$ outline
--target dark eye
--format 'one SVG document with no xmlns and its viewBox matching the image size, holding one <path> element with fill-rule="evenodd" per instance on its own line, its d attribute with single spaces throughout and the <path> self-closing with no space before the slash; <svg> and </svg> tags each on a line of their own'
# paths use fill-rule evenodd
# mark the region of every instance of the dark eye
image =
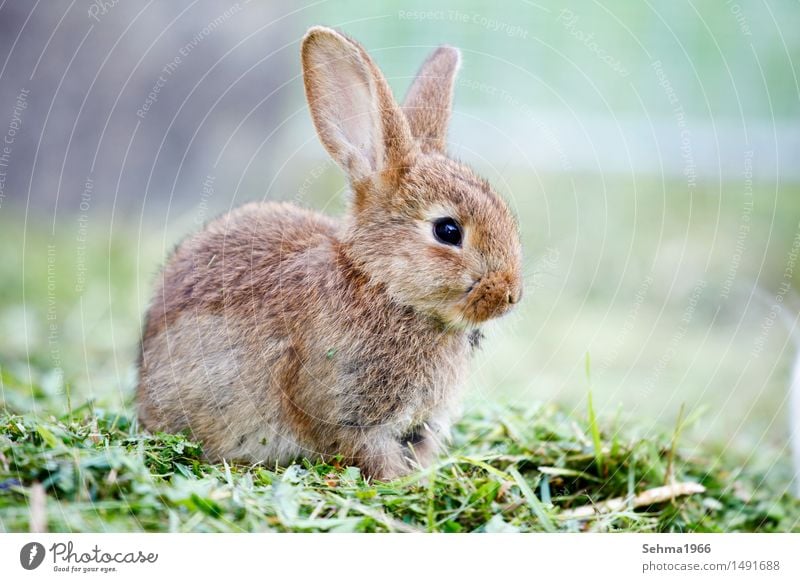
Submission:
<svg viewBox="0 0 800 582">
<path fill-rule="evenodd" d="M 435 220 L 433 224 L 433 231 L 436 238 L 443 243 L 455 246 L 461 246 L 463 237 L 461 227 L 453 218 L 447 217 Z"/>
</svg>

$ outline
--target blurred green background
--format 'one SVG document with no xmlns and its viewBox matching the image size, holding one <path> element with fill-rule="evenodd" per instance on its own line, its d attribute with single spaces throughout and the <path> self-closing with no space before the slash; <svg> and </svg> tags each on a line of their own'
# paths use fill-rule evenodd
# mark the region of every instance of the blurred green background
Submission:
<svg viewBox="0 0 800 582">
<path fill-rule="evenodd" d="M 0 99 L 0 134 L 16 128 L 0 200 L 0 363 L 4 400 L 16 410 L 46 409 L 64 401 L 67 384 L 72 399 L 93 398 L 112 406 L 130 406 L 139 329 L 154 275 L 174 243 L 213 216 L 247 200 L 286 199 L 337 215 L 343 211 L 345 180 L 317 142 L 303 97 L 298 55 L 300 38 L 310 24 L 335 25 L 363 43 L 381 66 L 399 99 L 431 47 L 447 42 L 463 52 L 450 140 L 453 154 L 475 166 L 508 199 L 519 219 L 526 255 L 526 296 L 517 313 L 490 326 L 488 340 L 474 365 L 467 406 L 488 401 L 527 403 L 552 400 L 583 409 L 590 384 L 599 413 L 663 427 L 673 423 L 681 405 L 702 417 L 693 427 L 693 438 L 724 443 L 748 456 L 767 451 L 779 464 L 788 460 L 790 371 L 797 347 L 800 217 L 800 93 L 796 60 L 800 53 L 800 12 L 796 2 L 556 2 L 333 1 L 290 6 L 275 2 L 178 2 L 153 6 L 71 4 L 45 10 L 19 0 L 0 7 Z"/>
</svg>

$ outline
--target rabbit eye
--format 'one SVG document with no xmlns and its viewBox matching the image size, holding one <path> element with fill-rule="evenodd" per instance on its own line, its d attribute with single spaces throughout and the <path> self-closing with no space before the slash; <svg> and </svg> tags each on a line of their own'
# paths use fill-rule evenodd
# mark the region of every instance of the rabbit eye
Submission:
<svg viewBox="0 0 800 582">
<path fill-rule="evenodd" d="M 433 229 L 434 235 L 441 243 L 461 247 L 463 236 L 461 226 L 452 218 L 446 217 L 435 220 L 433 224 Z"/>
</svg>

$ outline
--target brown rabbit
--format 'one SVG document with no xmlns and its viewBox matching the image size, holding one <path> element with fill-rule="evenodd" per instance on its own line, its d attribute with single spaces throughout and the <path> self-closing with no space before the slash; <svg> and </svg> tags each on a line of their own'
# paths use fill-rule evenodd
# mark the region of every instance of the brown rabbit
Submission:
<svg viewBox="0 0 800 582">
<path fill-rule="evenodd" d="M 163 269 L 146 319 L 139 369 L 138 399 L 141 423 L 150 430 L 179 431 L 188 428 L 211 459 L 238 459 L 250 462 L 286 463 L 297 457 L 328 458 L 338 454 L 371 477 L 388 480 L 430 463 L 448 433 L 479 324 L 507 312 L 521 297 L 521 250 L 516 223 L 503 200 L 467 167 L 447 157 L 445 150 L 454 81 L 461 57 L 456 48 L 438 47 L 423 65 L 401 109 L 383 76 L 362 46 L 331 28 L 313 27 L 302 41 L 302 63 L 306 95 L 316 129 L 326 150 L 348 174 L 352 191 L 348 214 L 342 222 L 289 204 L 251 202 L 217 219 L 179 245 Z"/>
</svg>

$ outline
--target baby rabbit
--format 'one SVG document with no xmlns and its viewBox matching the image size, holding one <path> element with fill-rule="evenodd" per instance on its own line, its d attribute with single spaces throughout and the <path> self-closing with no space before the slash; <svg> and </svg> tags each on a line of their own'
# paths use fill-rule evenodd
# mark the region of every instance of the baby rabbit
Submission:
<svg viewBox="0 0 800 582">
<path fill-rule="evenodd" d="M 339 221 L 287 203 L 249 203 L 217 219 L 179 245 L 162 270 L 146 319 L 141 348 L 137 394 L 141 422 L 147 429 L 172 432 L 187 429 L 203 444 L 207 458 L 284 464 L 298 457 L 328 458 L 338 455 L 375 479 L 388 480 L 430 463 L 448 434 L 479 324 L 508 312 L 521 298 L 521 249 L 516 223 L 502 198 L 468 168 L 446 156 L 446 134 L 460 53 L 452 47 L 440 46 L 425 62 L 400 107 L 377 66 L 359 43 L 330 28 L 312 27 L 303 39 L 301 51 L 305 90 L 315 128 L 324 147 L 348 175 L 352 192 L 346 217 Z"/>
</svg>

